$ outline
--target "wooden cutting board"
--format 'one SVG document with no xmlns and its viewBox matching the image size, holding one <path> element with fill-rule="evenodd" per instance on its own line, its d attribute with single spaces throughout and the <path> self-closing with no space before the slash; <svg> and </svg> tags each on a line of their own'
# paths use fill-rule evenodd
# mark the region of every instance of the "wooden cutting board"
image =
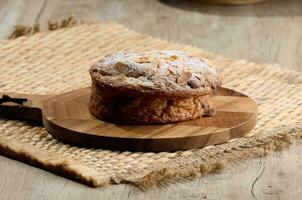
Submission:
<svg viewBox="0 0 302 200">
<path fill-rule="evenodd" d="M 263 2 L 265 1 L 269 1 L 267 0 L 194 0 L 202 3 L 216 4 L 220 4 L 233 5 L 237 5 L 250 4 Z"/>
<path fill-rule="evenodd" d="M 98 120 L 89 113 L 88 105 L 90 96 L 90 88 L 85 88 L 58 95 L 32 95 L 10 94 L 2 95 L 2 103 L 0 107 L 0 116 L 4 118 L 26 120 L 32 120 L 43 124 L 50 134 L 56 138 L 65 142 L 83 146 L 94 147 L 98 147 L 106 149 L 136 151 L 166 151 L 195 148 L 222 143 L 234 138 L 242 137 L 253 129 L 256 123 L 257 113 L 257 105 L 252 99 L 238 92 L 228 89 L 220 88 L 212 98 L 213 104 L 216 111 L 215 115 L 185 122 L 159 125 L 118 125 Z"/>
</svg>

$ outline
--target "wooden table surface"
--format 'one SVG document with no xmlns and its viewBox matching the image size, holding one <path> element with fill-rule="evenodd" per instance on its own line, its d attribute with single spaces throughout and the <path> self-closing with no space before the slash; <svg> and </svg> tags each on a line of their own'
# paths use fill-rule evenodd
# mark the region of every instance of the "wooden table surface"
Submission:
<svg viewBox="0 0 302 200">
<path fill-rule="evenodd" d="M 74 14 L 79 18 L 84 20 L 107 21 L 115 21 L 135 30 L 172 41 L 190 44 L 229 57 L 240 58 L 259 63 L 275 63 L 285 68 L 302 71 L 302 5 L 300 0 L 272 0 L 263 4 L 236 7 L 214 6 L 207 6 L 180 0 L 169 1 L 147 0 L 54 0 L 0 0 L 0 39 L 8 38 L 15 24 L 32 25 L 37 21 L 42 23 L 48 20 L 58 20 Z M 281 152 L 276 152 L 267 157 L 235 162 L 230 164 L 218 173 L 207 175 L 194 181 L 163 186 L 146 191 L 142 191 L 130 185 L 123 184 L 94 189 L 10 159 L 0 156 L 0 199 L 123 199 L 300 199 L 302 194 L 302 164 L 301 160 L 302 148 L 302 142 L 298 141 L 288 149 Z"/>
</svg>

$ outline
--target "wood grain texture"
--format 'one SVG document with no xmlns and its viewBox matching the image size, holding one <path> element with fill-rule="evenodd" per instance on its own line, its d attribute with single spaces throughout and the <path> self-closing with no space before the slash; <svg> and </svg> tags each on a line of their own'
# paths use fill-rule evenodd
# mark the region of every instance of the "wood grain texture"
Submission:
<svg viewBox="0 0 302 200">
<path fill-rule="evenodd" d="M 43 1 L 33 0 L 0 0 L 0 35 L 2 39 L 7 37 L 15 24 L 32 25 L 40 12 L 39 21 L 63 19 L 73 13 L 82 20 L 115 21 L 135 30 L 171 41 L 189 44 L 229 57 L 240 58 L 259 63 L 275 63 L 285 68 L 302 71 L 302 13 L 302 5 L 300 0 L 273 0 L 260 4 L 239 7 L 207 6 L 185 1 L 130 0 L 126 1 L 112 0 L 45 0 L 46 4 L 42 10 Z M 0 189 L 1 199 L 103 199 L 259 199 L 299 199 L 302 194 L 300 186 L 302 182 L 302 168 L 300 160 L 302 151 L 302 142 L 298 142 L 298 144 L 291 146 L 289 150 L 278 152 L 264 158 L 244 161 L 239 161 L 228 166 L 218 174 L 211 174 L 191 182 L 174 184 L 143 192 L 130 185 L 119 185 L 103 188 L 93 189 L 47 172 L 4 157 L 0 157 Z"/>
<path fill-rule="evenodd" d="M 257 105 L 253 100 L 243 94 L 224 88 L 218 88 L 215 92 L 211 99 L 216 115 L 209 117 L 203 117 L 198 119 L 177 123 L 150 125 L 124 125 L 114 124 L 98 120 L 89 113 L 89 101 L 91 94 L 91 88 L 81 88 L 73 91 L 58 95 L 48 96 L 28 95 L 22 97 L 28 101 L 21 105 L 5 105 L 13 103 L 10 102 L 0 105 L 0 116 L 5 118 L 26 120 L 27 119 L 43 122 L 45 128 L 56 138 L 65 142 L 83 146 L 94 147 L 99 147 L 105 149 L 131 151 L 151 151 L 155 152 L 188 149 L 218 144 L 243 136 L 250 132 L 256 124 L 257 114 Z M 23 95 L 9 94 L 12 99 Z"/>
</svg>

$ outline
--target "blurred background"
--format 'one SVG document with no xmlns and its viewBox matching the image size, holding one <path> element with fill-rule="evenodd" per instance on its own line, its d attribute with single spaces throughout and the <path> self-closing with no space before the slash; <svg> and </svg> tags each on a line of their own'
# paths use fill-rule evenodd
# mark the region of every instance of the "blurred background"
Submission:
<svg viewBox="0 0 302 200">
<path fill-rule="evenodd" d="M 205 4 L 203 0 L 196 1 L 186 0 L 69 0 L 0 0 L 0 38 L 3 39 L 7 38 L 13 30 L 15 25 L 22 25 L 31 26 L 36 23 L 40 23 L 42 27 L 47 25 L 48 20 L 54 21 L 63 19 L 73 15 L 80 20 L 101 22 L 112 21 L 120 23 L 131 29 L 174 42 L 186 43 L 228 57 L 245 59 L 257 63 L 275 63 L 280 66 L 295 70 L 302 71 L 302 44 L 302 4 L 301 0 L 269 0 L 261 3 L 237 6 L 214 4 Z M 238 0 L 241 2 L 250 0 Z"/>
</svg>

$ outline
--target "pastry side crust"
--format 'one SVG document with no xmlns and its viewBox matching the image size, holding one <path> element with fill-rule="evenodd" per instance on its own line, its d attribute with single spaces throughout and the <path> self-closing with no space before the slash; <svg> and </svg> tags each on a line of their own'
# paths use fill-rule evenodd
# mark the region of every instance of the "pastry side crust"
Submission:
<svg viewBox="0 0 302 200">
<path fill-rule="evenodd" d="M 115 123 L 126 124 L 148 124 L 169 123 L 189 120 L 198 118 L 207 115 L 211 115 L 214 111 L 210 108 L 209 99 L 210 94 L 195 96 L 186 96 L 176 97 L 147 94 L 122 93 L 111 88 L 101 87 L 94 81 L 93 82 L 90 103 L 90 112 L 98 119 Z"/>
</svg>

